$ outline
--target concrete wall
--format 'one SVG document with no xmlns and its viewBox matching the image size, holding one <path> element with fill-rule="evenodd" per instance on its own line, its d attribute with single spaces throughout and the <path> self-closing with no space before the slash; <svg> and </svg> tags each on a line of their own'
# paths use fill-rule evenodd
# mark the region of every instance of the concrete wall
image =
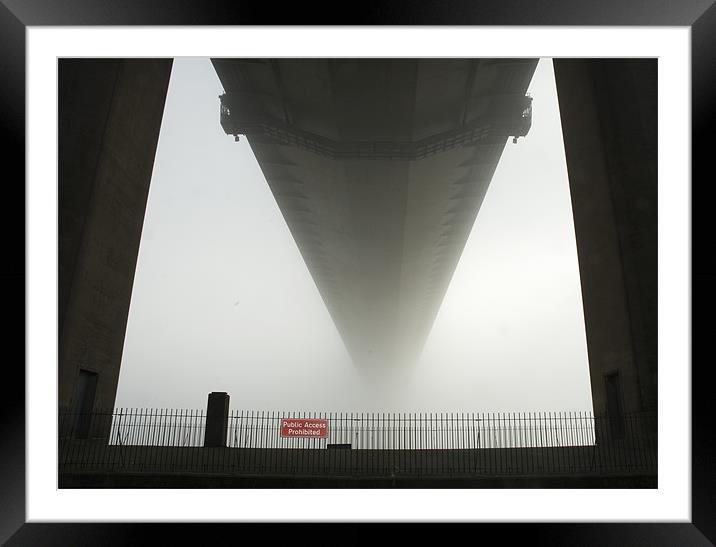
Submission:
<svg viewBox="0 0 716 547">
<path fill-rule="evenodd" d="M 59 59 L 58 64 L 59 148 L 58 188 L 59 192 L 58 247 L 59 407 L 70 407 L 80 368 L 96 372 L 98 377 L 94 408 L 106 408 L 114 405 L 127 319 L 147 197 L 172 63 L 171 59 L 154 60 L 88 59 Z"/>
<path fill-rule="evenodd" d="M 102 440 L 87 440 L 65 439 L 59 444 L 60 474 L 83 472 L 210 474 L 222 474 L 239 476 L 290 477 L 322 476 L 379 478 L 384 477 L 437 477 L 490 478 L 506 476 L 627 476 L 632 475 L 657 476 L 657 456 L 653 442 L 605 442 L 598 445 L 528 448 L 433 450 L 344 450 L 265 448 L 219 448 L 164 446 L 109 445 Z"/>
<path fill-rule="evenodd" d="M 200 488 L 301 488 L 420 488 L 485 488 L 489 489 L 504 488 L 522 489 L 529 488 L 547 489 L 556 488 L 562 489 L 569 488 L 585 489 L 604 488 L 658 488 L 658 482 L 655 475 L 637 475 L 597 477 L 585 476 L 506 477 L 488 478 L 483 477 L 411 478 L 398 477 L 392 478 L 338 477 L 292 477 L 216 475 L 195 473 L 187 474 L 101 472 L 60 473 L 59 482 L 60 488 Z"/>
<path fill-rule="evenodd" d="M 581 280 L 594 409 L 599 414 L 607 412 L 605 375 L 619 372 L 624 412 L 648 411 L 657 409 L 657 61 L 653 59 L 555 59 L 554 65 L 570 185 Z"/>
</svg>

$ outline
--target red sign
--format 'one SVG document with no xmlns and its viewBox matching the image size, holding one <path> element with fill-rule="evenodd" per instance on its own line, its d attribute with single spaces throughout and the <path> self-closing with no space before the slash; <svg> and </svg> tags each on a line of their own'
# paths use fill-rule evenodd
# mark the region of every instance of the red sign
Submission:
<svg viewBox="0 0 716 547">
<path fill-rule="evenodd" d="M 321 438 L 326 438 L 328 435 L 328 421 L 324 419 L 281 418 L 281 437 Z"/>
</svg>

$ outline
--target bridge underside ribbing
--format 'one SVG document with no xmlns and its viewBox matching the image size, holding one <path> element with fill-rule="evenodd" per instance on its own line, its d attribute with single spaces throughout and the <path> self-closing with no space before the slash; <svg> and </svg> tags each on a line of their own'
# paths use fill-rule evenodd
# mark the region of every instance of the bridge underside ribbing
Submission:
<svg viewBox="0 0 716 547">
<path fill-rule="evenodd" d="M 362 368 L 410 365 L 418 357 L 436 316 L 508 137 L 523 135 L 529 130 L 530 100 L 524 95 L 537 63 L 537 59 L 282 59 L 213 59 L 213 63 L 227 94 L 222 97 L 222 125 L 227 133 L 246 136 L 310 272 L 354 362 Z"/>
</svg>

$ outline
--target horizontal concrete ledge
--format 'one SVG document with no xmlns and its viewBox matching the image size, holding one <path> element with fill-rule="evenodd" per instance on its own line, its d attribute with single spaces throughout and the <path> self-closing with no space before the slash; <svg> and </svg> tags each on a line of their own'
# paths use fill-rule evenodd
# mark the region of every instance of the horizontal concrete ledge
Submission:
<svg viewBox="0 0 716 547">
<path fill-rule="evenodd" d="M 137 488 L 160 489 L 227 488 L 296 488 L 302 489 L 317 488 L 498 488 L 523 489 L 602 489 L 607 488 L 654 489 L 658 487 L 657 476 L 568 477 L 564 476 L 547 477 L 455 478 L 401 478 L 389 479 L 334 477 L 268 477 L 203 474 L 119 473 L 60 473 L 59 478 L 59 488 Z"/>
<path fill-rule="evenodd" d="M 100 441 L 71 441 L 60 443 L 60 473 L 192 474 L 275 477 L 359 477 L 367 479 L 468 477 L 475 478 L 516 477 L 604 477 L 630 475 L 657 475 L 656 453 L 631 446 L 618 446 L 611 444 L 586 446 L 500 449 L 354 450 L 298 449 L 284 448 L 221 448 L 106 445 Z"/>
</svg>

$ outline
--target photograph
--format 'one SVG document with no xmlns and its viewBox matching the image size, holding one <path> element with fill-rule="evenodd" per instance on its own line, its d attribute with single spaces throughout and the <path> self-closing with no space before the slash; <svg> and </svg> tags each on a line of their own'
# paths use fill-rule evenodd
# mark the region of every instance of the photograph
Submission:
<svg viewBox="0 0 716 547">
<path fill-rule="evenodd" d="M 657 59 L 653 58 L 58 58 L 58 488 L 657 488 Z"/>
</svg>

